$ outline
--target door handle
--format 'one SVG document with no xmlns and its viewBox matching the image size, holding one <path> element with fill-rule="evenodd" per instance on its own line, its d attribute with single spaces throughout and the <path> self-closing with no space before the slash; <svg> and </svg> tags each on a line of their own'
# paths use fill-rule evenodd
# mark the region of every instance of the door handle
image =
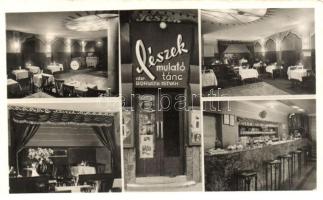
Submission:
<svg viewBox="0 0 323 200">
<path fill-rule="evenodd" d="M 164 136 L 163 129 L 163 121 L 159 122 L 161 123 L 160 127 L 161 125 L 161 138 L 162 140 Z"/>
<path fill-rule="evenodd" d="M 159 125 L 159 121 L 156 122 L 157 130 L 157 137 L 155 138 L 159 138 L 159 128 L 160 130 Z"/>
</svg>

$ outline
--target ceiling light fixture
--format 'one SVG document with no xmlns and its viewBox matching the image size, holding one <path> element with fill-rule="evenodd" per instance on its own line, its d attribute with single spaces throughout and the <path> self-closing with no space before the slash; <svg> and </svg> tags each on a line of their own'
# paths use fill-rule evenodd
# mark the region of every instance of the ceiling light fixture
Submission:
<svg viewBox="0 0 323 200">
<path fill-rule="evenodd" d="M 203 17 L 205 20 L 217 23 L 224 24 L 241 24 L 246 23 L 253 22 L 262 18 L 267 14 L 267 9 L 215 9 L 213 10 L 204 10 L 202 11 Z"/>
<path fill-rule="evenodd" d="M 166 29 L 167 25 L 166 23 L 162 21 L 161 23 L 160 21 L 160 28 L 162 29 Z"/>
<path fill-rule="evenodd" d="M 118 14 L 104 13 L 102 14 L 96 14 L 84 16 L 81 16 L 77 18 L 72 19 L 68 19 L 65 23 L 66 28 L 67 28 L 70 30 L 78 31 L 82 32 L 93 31 L 98 31 L 108 29 L 108 21 L 109 19 L 118 17 Z"/>
</svg>

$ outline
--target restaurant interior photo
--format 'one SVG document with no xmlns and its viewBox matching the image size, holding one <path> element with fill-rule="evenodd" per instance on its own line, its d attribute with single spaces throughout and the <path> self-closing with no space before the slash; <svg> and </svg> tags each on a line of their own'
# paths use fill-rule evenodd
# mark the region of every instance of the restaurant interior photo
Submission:
<svg viewBox="0 0 323 200">
<path fill-rule="evenodd" d="M 315 99 L 297 100 L 286 100 L 220 101 L 212 101 L 204 102 L 203 116 L 204 134 L 204 143 L 205 191 L 223 191 L 290 190 L 312 190 L 316 189 L 316 103 Z"/>
<path fill-rule="evenodd" d="M 119 95 L 118 87 L 118 29 L 119 17 L 117 11 L 75 11 L 73 12 L 44 12 L 22 13 L 6 13 L 7 77 L 7 92 L 8 98 L 41 98 L 64 97 L 110 97 Z"/>
<path fill-rule="evenodd" d="M 314 8 L 266 8 L 262 9 L 225 9 L 201 10 L 202 44 L 202 76 L 203 96 L 219 96 L 223 95 L 230 96 L 286 95 L 299 94 L 315 94 L 315 43 Z M 215 91 L 221 89 L 221 94 Z"/>
<path fill-rule="evenodd" d="M 121 180 L 120 147 L 120 134 L 119 121 L 120 115 L 118 109 L 118 103 L 46 103 L 24 103 L 8 104 L 9 140 L 8 144 L 9 152 L 9 193 L 63 193 L 86 192 L 121 192 L 122 188 Z"/>
</svg>

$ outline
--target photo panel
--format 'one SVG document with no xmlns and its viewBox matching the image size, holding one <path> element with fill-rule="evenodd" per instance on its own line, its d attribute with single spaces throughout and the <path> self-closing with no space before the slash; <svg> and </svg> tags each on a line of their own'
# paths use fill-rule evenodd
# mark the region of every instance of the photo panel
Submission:
<svg viewBox="0 0 323 200">
<path fill-rule="evenodd" d="M 7 94 L 8 98 L 56 98 L 81 97 L 119 97 L 119 72 L 118 61 L 119 51 L 118 47 L 119 31 L 119 16 L 118 11 L 81 11 L 59 12 L 32 12 L 6 13 L 6 39 L 7 47 L 6 52 L 7 68 Z"/>
<path fill-rule="evenodd" d="M 199 57 L 198 10 L 133 10 L 133 11 L 120 11 L 121 66 L 123 103 L 124 169 L 125 191 L 202 191 L 201 130 L 200 90 L 199 77 Z"/>
<path fill-rule="evenodd" d="M 260 96 L 283 95 L 310 95 L 316 93 L 315 80 L 316 80 L 315 59 L 315 41 L 314 8 L 271 8 L 251 9 L 215 9 L 201 10 L 202 68 L 202 77 L 203 97 L 210 97 L 233 96 Z"/>
<path fill-rule="evenodd" d="M 283 99 L 281 100 L 246 100 L 224 101 L 206 101 L 203 103 L 204 153 L 205 191 L 261 191 L 312 190 L 316 189 L 316 106 L 316 99 Z"/>
<path fill-rule="evenodd" d="M 107 192 L 122 192 L 122 187 L 121 166 L 120 119 L 119 102 L 83 103 L 63 102 L 65 103 L 8 103 L 8 125 L 9 129 L 8 138 L 9 159 L 8 164 L 10 166 L 9 177 L 9 194 L 22 193 L 75 193 L 84 192 L 88 193 Z"/>
</svg>

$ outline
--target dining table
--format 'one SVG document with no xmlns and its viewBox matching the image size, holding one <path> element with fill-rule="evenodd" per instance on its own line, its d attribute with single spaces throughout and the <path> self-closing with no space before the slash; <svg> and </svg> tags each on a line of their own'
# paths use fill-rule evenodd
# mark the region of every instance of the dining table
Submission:
<svg viewBox="0 0 323 200">
<path fill-rule="evenodd" d="M 243 80 L 253 78 L 258 78 L 259 75 L 257 70 L 253 69 L 248 69 L 240 68 L 239 70 L 239 74 L 241 78 L 241 80 Z"/>
<path fill-rule="evenodd" d="M 16 69 L 18 70 L 13 70 L 12 73 L 15 77 L 17 81 L 18 80 L 28 78 L 29 76 L 28 70 L 24 69 Z"/>
<path fill-rule="evenodd" d="M 8 93 L 15 96 L 15 95 L 19 93 L 20 89 L 18 82 L 12 79 L 7 79 L 7 89 Z"/>
<path fill-rule="evenodd" d="M 71 170 L 71 174 L 75 177 L 78 177 L 79 175 L 88 174 L 96 174 L 96 170 L 95 167 L 91 166 L 73 166 L 69 169 Z"/>
<path fill-rule="evenodd" d="M 303 81 L 303 77 L 309 76 L 308 75 L 307 69 L 304 69 L 303 66 L 290 66 L 292 67 L 288 67 L 287 74 L 289 80 L 297 80 L 301 82 Z"/>
<path fill-rule="evenodd" d="M 79 175 L 90 174 L 96 174 L 96 170 L 95 167 L 91 166 L 90 166 L 76 165 L 78 166 L 73 166 L 70 168 L 71 174 L 71 175 L 76 178 L 75 183 L 78 183 L 79 179 Z M 97 184 L 99 184 L 98 181 Z"/>
<path fill-rule="evenodd" d="M 50 72 L 51 70 L 51 74 L 52 73 L 60 71 L 63 71 L 63 65 L 62 64 L 54 63 L 56 64 L 51 64 L 47 66 L 47 68 Z"/>
<path fill-rule="evenodd" d="M 27 68 L 25 69 L 28 69 L 31 73 L 36 74 L 40 73 L 41 69 L 40 71 L 40 67 L 36 66 L 29 65 L 25 67 Z"/>
<path fill-rule="evenodd" d="M 74 185 L 72 186 L 55 186 L 55 192 L 65 192 L 78 193 L 83 191 L 84 190 L 92 190 L 93 188 L 93 186 L 89 185 Z"/>
<path fill-rule="evenodd" d="M 39 88 L 41 87 L 42 83 L 42 76 L 46 76 L 48 77 L 48 81 L 50 84 L 54 82 L 55 80 L 54 76 L 51 74 L 43 73 L 39 73 L 41 74 L 34 74 L 33 77 L 33 82 L 34 86 L 38 87 Z"/>
</svg>

